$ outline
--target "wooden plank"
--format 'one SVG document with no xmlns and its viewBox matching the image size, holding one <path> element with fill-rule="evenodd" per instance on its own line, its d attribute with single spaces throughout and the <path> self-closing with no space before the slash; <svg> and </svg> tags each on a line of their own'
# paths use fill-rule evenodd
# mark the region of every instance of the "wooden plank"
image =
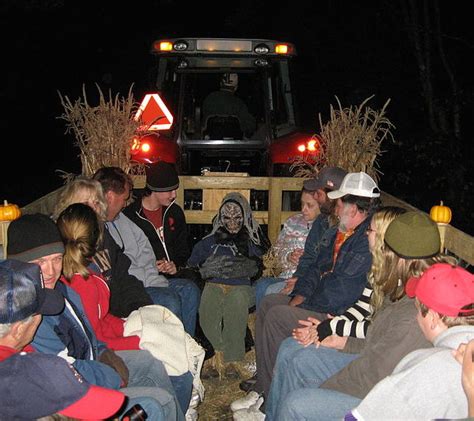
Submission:
<svg viewBox="0 0 474 421">
<path fill-rule="evenodd" d="M 8 244 L 7 237 L 7 232 L 10 221 L 0 221 L 0 252 L 3 257 L 1 258 L 6 259 L 7 257 L 7 242 Z"/>
</svg>

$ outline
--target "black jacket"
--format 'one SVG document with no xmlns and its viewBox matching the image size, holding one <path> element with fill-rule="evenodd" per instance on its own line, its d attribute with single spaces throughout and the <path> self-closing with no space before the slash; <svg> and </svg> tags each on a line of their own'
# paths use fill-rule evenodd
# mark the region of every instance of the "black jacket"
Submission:
<svg viewBox="0 0 474 421">
<path fill-rule="evenodd" d="M 128 317 L 131 312 L 143 306 L 154 304 L 146 291 L 143 282 L 128 272 L 131 263 L 129 259 L 115 241 L 107 229 L 104 229 L 104 236 L 103 243 L 94 257 L 94 262 L 110 288 L 110 313 L 118 317 Z"/>
<path fill-rule="evenodd" d="M 168 207 L 163 208 L 163 224 L 165 244 L 169 255 L 170 260 L 174 262 L 179 272 L 186 265 L 191 252 L 189 245 L 188 230 L 183 209 L 174 203 Z M 123 213 L 141 228 L 149 239 L 155 254 L 157 260 L 166 259 L 166 254 L 158 234 L 153 225 L 146 217 L 143 211 L 140 197 L 124 209 Z M 174 277 L 178 277 L 177 273 Z"/>
</svg>

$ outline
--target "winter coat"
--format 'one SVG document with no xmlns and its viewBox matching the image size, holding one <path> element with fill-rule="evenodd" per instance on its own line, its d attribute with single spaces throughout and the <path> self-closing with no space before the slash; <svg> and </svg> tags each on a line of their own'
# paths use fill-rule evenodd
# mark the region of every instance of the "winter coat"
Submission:
<svg viewBox="0 0 474 421">
<path fill-rule="evenodd" d="M 353 234 L 345 240 L 340 249 L 333 268 L 333 253 L 338 227 L 333 227 L 326 230 L 316 248 L 314 261 L 305 272 L 304 276 L 298 277 L 292 295 L 302 295 L 306 300 L 298 307 L 317 312 L 338 315 L 343 313 L 359 299 L 366 285 L 368 273 L 371 267 L 372 257 L 369 249 L 366 231 L 371 219 L 367 218 L 356 227 Z"/>
<path fill-rule="evenodd" d="M 97 338 L 105 343 L 110 349 L 117 350 L 139 350 L 139 340 L 138 336 L 124 337 L 124 320 L 109 313 L 109 309 L 110 291 L 106 283 L 101 276 L 91 273 L 87 280 L 81 274 L 75 274 L 68 282 L 63 276 L 60 281 L 67 285 L 71 288 L 79 295 L 88 320 Z"/>
<path fill-rule="evenodd" d="M 87 382 L 100 386 L 114 389 L 118 389 L 123 381 L 115 370 L 109 366 L 98 361 L 99 355 L 107 349 L 106 344 L 98 340 L 85 314 L 80 297 L 71 288 L 59 282 L 55 287 L 63 293 L 66 305 L 64 311 L 58 315 L 52 316 L 44 316 L 31 343 L 34 349 L 40 352 L 56 355 L 63 358 L 75 367 Z"/>
</svg>

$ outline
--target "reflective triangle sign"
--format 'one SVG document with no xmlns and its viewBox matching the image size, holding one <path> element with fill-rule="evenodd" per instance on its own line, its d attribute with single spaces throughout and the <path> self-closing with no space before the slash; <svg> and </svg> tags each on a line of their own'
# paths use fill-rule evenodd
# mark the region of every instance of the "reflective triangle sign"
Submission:
<svg viewBox="0 0 474 421">
<path fill-rule="evenodd" d="M 139 129 L 146 130 L 166 130 L 170 128 L 173 122 L 173 117 L 172 115 L 159 95 L 156 93 L 154 94 L 147 94 L 144 98 L 134 118 L 137 121 L 141 121 L 144 125 Z"/>
</svg>

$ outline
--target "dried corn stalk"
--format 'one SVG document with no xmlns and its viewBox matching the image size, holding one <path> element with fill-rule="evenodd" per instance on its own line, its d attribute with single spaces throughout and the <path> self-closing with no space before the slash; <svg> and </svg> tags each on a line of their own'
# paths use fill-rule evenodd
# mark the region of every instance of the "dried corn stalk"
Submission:
<svg viewBox="0 0 474 421">
<path fill-rule="evenodd" d="M 310 177 L 324 167 L 329 166 L 338 166 L 350 172 L 357 172 L 362 171 L 368 173 L 377 183 L 381 173 L 378 168 L 377 158 L 383 153 L 381 146 L 386 137 L 393 141 L 393 135 L 391 131 L 395 127 L 385 115 L 390 99 L 386 101 L 381 110 L 374 110 L 366 105 L 373 96 L 366 98 L 358 107 L 343 108 L 337 96 L 338 110 L 331 105 L 330 110 L 330 119 L 326 124 L 322 124 L 321 113 L 318 118 L 321 128 L 320 134 L 313 137 L 319 143 L 320 155 L 317 164 L 312 164 L 303 158 L 299 158 L 294 161 L 291 168 L 295 177 Z"/>
<path fill-rule="evenodd" d="M 272 277 L 277 278 L 283 269 L 283 265 L 281 263 L 281 257 L 277 253 L 275 247 L 271 247 L 263 256 L 262 260 L 263 262 L 264 268 L 262 276 L 267 277 Z"/>
<path fill-rule="evenodd" d="M 99 94 L 99 104 L 94 106 L 90 105 L 86 95 L 85 86 L 83 86 L 83 97 L 73 102 L 67 97 L 58 92 L 64 112 L 59 118 L 66 121 L 66 133 L 72 132 L 76 139 L 76 144 L 79 148 L 82 167 L 82 175 L 91 176 L 99 168 L 105 166 L 116 166 L 121 168 L 128 174 L 143 174 L 143 166 L 130 161 L 130 152 L 133 139 L 139 125 L 133 118 L 139 105 L 135 102 L 132 92 L 132 85 L 129 90 L 127 97 L 122 97 L 117 93 L 114 97 L 110 91 L 107 99 L 96 83 Z"/>
</svg>

